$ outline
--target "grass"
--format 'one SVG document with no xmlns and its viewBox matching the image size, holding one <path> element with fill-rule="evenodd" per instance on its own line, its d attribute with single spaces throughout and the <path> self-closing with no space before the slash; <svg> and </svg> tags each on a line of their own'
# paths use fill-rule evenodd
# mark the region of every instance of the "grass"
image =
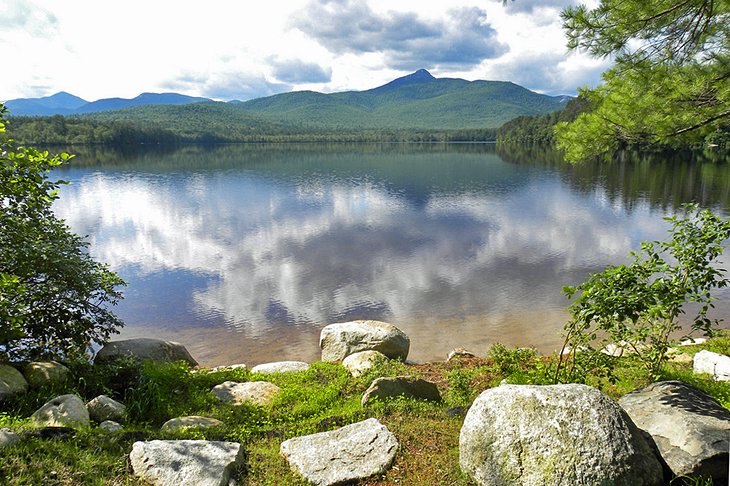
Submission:
<svg viewBox="0 0 730 486">
<path fill-rule="evenodd" d="M 355 379 L 340 364 L 314 363 L 306 372 L 266 375 L 254 374 L 245 369 L 221 370 L 192 370 L 182 363 L 140 363 L 133 360 L 123 360 L 103 366 L 93 366 L 86 363 L 68 363 L 75 379 L 66 385 L 42 388 L 3 402 L 0 414 L 0 427 L 11 427 L 24 438 L 18 444 L 0 449 L 0 483 L 14 485 L 140 485 L 130 471 L 127 458 L 135 441 L 158 439 L 200 439 L 234 441 L 242 444 L 246 452 L 246 462 L 233 474 L 239 485 L 301 485 L 306 483 L 291 470 L 279 453 L 279 445 L 287 438 L 329 430 L 374 416 L 396 435 L 400 445 L 394 465 L 384 475 L 366 480 L 360 484 L 471 485 L 458 466 L 458 438 L 466 408 L 482 391 L 503 383 L 549 384 L 556 357 L 540 356 L 532 349 L 512 349 L 496 344 L 482 358 L 457 358 L 450 361 L 412 365 L 392 361 L 384 363 Z M 122 431 L 110 433 L 94 427 L 75 431 L 69 438 L 42 439 L 27 417 L 48 400 L 62 393 L 76 393 L 87 401 L 102 393 L 127 404 L 129 418 Z M 370 382 L 379 376 L 411 375 L 436 382 L 444 399 L 437 403 L 399 399 L 362 408 L 359 400 Z M 228 380 L 239 381 L 268 380 L 283 389 L 270 406 L 239 405 L 233 406 L 221 403 L 210 394 L 211 387 Z M 622 357 L 611 380 L 600 374 L 585 376 L 585 382 L 616 398 L 650 381 L 639 360 Z M 663 368 L 662 379 L 676 379 L 690 383 L 712 395 L 725 407 L 730 409 L 730 384 L 692 374 L 691 365 L 669 364 Z M 225 426 L 209 430 L 190 429 L 174 432 L 160 430 L 161 424 L 171 418 L 184 415 L 204 415 L 222 420 Z M 722 337 L 683 350 L 692 354 L 703 348 L 730 355 L 730 338 Z"/>
</svg>

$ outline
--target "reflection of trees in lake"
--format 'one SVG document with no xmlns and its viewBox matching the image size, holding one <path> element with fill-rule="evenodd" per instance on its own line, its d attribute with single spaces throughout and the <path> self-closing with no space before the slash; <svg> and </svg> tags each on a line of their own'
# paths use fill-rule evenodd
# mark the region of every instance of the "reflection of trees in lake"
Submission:
<svg viewBox="0 0 730 486">
<path fill-rule="evenodd" d="M 617 156 L 599 161 L 575 165 L 565 162 L 557 149 L 535 146 L 512 146 L 498 145 L 497 154 L 506 161 L 515 164 L 553 167 L 561 171 L 564 180 L 575 190 L 587 193 L 599 191 L 614 204 L 618 204 L 627 209 L 631 209 L 639 202 L 648 202 L 652 207 L 672 211 L 687 202 L 697 202 L 703 206 L 730 213 L 730 164 L 696 153 L 656 153 L 622 152 Z"/>
</svg>

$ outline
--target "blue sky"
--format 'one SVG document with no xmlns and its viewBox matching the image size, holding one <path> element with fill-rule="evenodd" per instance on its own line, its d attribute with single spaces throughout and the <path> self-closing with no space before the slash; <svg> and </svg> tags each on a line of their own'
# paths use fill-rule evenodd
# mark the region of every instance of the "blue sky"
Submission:
<svg viewBox="0 0 730 486">
<path fill-rule="evenodd" d="M 177 92 L 223 100 L 248 99 L 289 91 L 307 89 L 324 92 L 369 89 L 424 67 L 435 76 L 511 81 L 546 94 L 574 94 L 579 86 L 598 84 L 609 62 L 566 50 L 559 12 L 572 0 L 517 0 L 504 3 L 500 0 L 269 0 L 265 2 L 214 0 L 204 2 L 157 0 L 94 1 L 90 0 L 3 0 L 0 4 L 0 50 L 3 54 L 4 72 L 0 79 L 0 100 L 49 95 L 63 90 L 90 100 L 115 96 L 131 98 L 143 92 Z"/>
</svg>

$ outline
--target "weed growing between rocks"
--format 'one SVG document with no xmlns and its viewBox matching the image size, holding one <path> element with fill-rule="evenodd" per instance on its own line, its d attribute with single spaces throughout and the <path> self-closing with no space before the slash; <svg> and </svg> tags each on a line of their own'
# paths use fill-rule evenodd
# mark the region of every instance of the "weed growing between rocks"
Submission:
<svg viewBox="0 0 730 486">
<path fill-rule="evenodd" d="M 468 407 L 481 392 L 504 383 L 550 384 L 557 356 L 540 356 L 532 349 L 512 349 L 496 344 L 482 358 L 458 357 L 449 361 L 409 365 L 394 361 L 384 362 L 359 377 L 351 377 L 341 364 L 314 362 L 307 371 L 293 373 L 259 374 L 243 368 L 213 370 L 191 369 L 184 363 L 142 363 L 130 359 L 98 366 L 81 363 L 67 363 L 74 379 L 64 385 L 42 387 L 1 403 L 0 427 L 10 427 L 22 437 L 16 445 L 0 448 L 0 484 L 120 484 L 138 484 L 127 464 L 133 442 L 160 439 L 200 439 L 240 442 L 246 451 L 245 463 L 233 473 L 238 485 L 301 485 L 306 483 L 290 469 L 278 451 L 282 441 L 296 436 L 327 431 L 374 416 L 398 437 L 400 445 L 393 467 L 379 477 L 370 478 L 360 484 L 457 485 L 471 484 L 459 468 L 458 436 Z M 55 436 L 33 427 L 28 417 L 46 401 L 62 393 L 77 393 L 85 402 L 102 393 L 126 404 L 128 416 L 120 432 L 106 432 L 95 426 Z M 444 400 L 439 402 L 398 399 L 362 406 L 359 399 L 375 377 L 411 375 L 436 383 Z M 611 380 L 598 370 L 587 370 L 583 380 L 615 399 L 651 381 L 646 368 L 638 358 L 615 358 Z M 211 388 L 226 381 L 255 381 L 268 380 L 282 389 L 270 405 L 229 405 L 211 395 Z M 714 396 L 723 406 L 730 409 L 730 384 L 692 374 L 690 364 L 667 363 L 661 370 L 661 380 L 682 379 Z M 160 426 L 170 418 L 196 414 L 221 420 L 225 425 L 208 429 L 161 430 Z M 725 353 L 730 352 L 730 338 L 724 337 L 684 349 L 689 355 L 705 348 Z"/>
</svg>

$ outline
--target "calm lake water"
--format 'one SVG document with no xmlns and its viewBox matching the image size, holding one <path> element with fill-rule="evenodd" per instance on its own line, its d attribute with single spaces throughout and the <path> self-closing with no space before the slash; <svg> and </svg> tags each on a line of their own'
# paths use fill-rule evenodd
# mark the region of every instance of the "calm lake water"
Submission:
<svg viewBox="0 0 730 486">
<path fill-rule="evenodd" d="M 319 330 L 328 323 L 372 318 L 394 323 L 411 337 L 411 358 L 420 361 L 442 359 L 456 346 L 483 354 L 494 341 L 549 351 L 558 348 L 567 303 L 561 286 L 577 284 L 606 265 L 624 262 L 642 240 L 665 239 L 667 227 L 662 217 L 673 213 L 684 201 L 696 201 L 726 216 L 730 207 L 730 181 L 728 165 L 676 160 L 623 160 L 608 164 L 573 167 L 560 163 L 554 154 L 505 152 L 487 144 L 420 144 L 348 145 L 297 144 L 293 145 L 232 145 L 124 153 L 82 148 L 71 165 L 57 174 L 73 183 L 63 188 L 55 211 L 78 233 L 89 237 L 91 252 L 129 282 L 117 313 L 126 323 L 120 338 L 146 336 L 181 341 L 203 365 L 317 359 Z M 730 316 L 727 292 L 718 306 L 719 317 Z"/>
</svg>

